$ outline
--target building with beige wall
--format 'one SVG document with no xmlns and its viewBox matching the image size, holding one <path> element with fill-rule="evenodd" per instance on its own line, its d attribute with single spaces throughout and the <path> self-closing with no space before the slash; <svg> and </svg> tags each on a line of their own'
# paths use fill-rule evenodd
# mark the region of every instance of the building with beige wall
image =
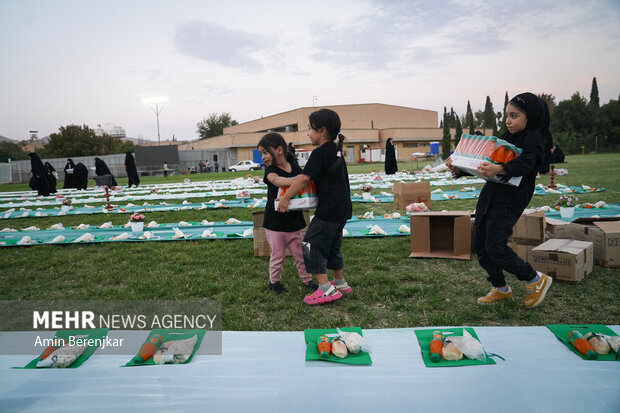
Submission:
<svg viewBox="0 0 620 413">
<path fill-rule="evenodd" d="M 397 160 L 410 160 L 413 153 L 426 153 L 430 151 L 430 142 L 440 142 L 443 132 L 438 126 L 438 112 L 393 105 L 373 103 L 368 104 L 337 105 L 324 107 L 338 112 L 342 123 L 341 131 L 345 137 L 345 154 L 348 162 L 353 163 L 360 162 L 363 150 L 384 149 L 388 138 L 392 138 L 397 146 Z M 221 156 L 217 159 L 224 165 L 231 165 L 242 159 L 252 159 L 252 153 L 261 137 L 267 132 L 279 132 L 287 142 L 294 142 L 296 149 L 313 149 L 308 137 L 308 116 L 320 107 L 304 107 L 239 124 L 224 129 L 224 135 L 179 145 L 179 150 L 202 150 L 208 159 L 209 153 L 227 150 L 228 163 Z"/>
</svg>

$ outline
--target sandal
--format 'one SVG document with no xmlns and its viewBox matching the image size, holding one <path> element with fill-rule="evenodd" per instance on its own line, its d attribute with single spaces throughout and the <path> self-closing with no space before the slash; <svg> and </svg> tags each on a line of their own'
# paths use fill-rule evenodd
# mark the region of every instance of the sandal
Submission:
<svg viewBox="0 0 620 413">
<path fill-rule="evenodd" d="M 304 297 L 304 302 L 309 305 L 318 305 L 327 303 L 332 302 L 338 300 L 342 297 L 342 293 L 339 291 L 332 285 L 328 291 L 324 292 L 319 288 L 313 293 Z"/>
<path fill-rule="evenodd" d="M 345 282 L 344 284 L 338 285 L 335 284 L 334 281 L 330 281 L 331 284 L 339 291 L 344 294 L 347 294 L 352 292 L 352 288 Z"/>
</svg>

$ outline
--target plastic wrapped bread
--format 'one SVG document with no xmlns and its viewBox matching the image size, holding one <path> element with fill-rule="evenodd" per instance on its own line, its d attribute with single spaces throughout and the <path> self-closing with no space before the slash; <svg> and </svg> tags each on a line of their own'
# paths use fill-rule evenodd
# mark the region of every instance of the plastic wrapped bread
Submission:
<svg viewBox="0 0 620 413">
<path fill-rule="evenodd" d="M 354 354 L 359 353 L 363 347 L 366 347 L 366 341 L 359 333 L 353 332 L 347 332 L 343 331 L 338 328 L 337 331 L 341 338 L 345 343 L 348 351 Z"/>
<path fill-rule="evenodd" d="M 590 332 L 585 335 L 585 337 L 589 342 L 595 352 L 600 355 L 605 355 L 609 353 L 610 347 L 606 340 L 602 335 L 595 333 Z"/>
<path fill-rule="evenodd" d="M 33 242 L 30 236 L 24 236 L 16 243 L 19 245 L 28 245 L 33 243 Z"/>
<path fill-rule="evenodd" d="M 338 338 L 337 338 L 332 341 L 331 346 L 331 350 L 333 355 L 339 358 L 343 358 L 347 357 L 348 353 L 347 347 L 345 343 L 342 339 Z"/>
<path fill-rule="evenodd" d="M 380 226 L 375 224 L 376 225 L 373 225 L 369 231 L 369 234 L 376 235 L 387 235 L 387 234 Z"/>
<path fill-rule="evenodd" d="M 165 363 L 180 364 L 186 362 L 192 354 L 195 345 L 197 341 L 197 335 L 195 335 L 190 338 L 182 340 L 176 340 L 164 342 L 157 350 L 153 356 L 153 359 L 156 364 L 167 364 Z"/>
<path fill-rule="evenodd" d="M 86 233 L 84 234 L 75 240 L 73 241 L 76 242 L 91 242 L 95 240 L 92 234 L 88 233 Z"/>
<path fill-rule="evenodd" d="M 463 359 L 463 352 L 459 351 L 452 341 L 452 337 L 445 339 L 443 348 L 442 349 L 442 358 L 446 360 L 453 361 L 457 361 Z"/>
<path fill-rule="evenodd" d="M 468 331 L 464 329 L 463 332 L 463 336 L 450 336 L 449 339 L 459 351 L 463 353 L 467 358 L 479 360 L 484 362 L 486 359 L 486 353 L 481 343 L 471 335 Z"/>
<path fill-rule="evenodd" d="M 185 238 L 187 237 L 187 235 L 183 233 L 180 229 L 175 227 L 174 229 L 173 227 L 174 234 L 172 237 L 172 239 L 176 239 Z"/>
<path fill-rule="evenodd" d="M 58 243 L 65 242 L 65 237 L 62 235 L 58 235 L 50 242 L 53 243 Z"/>
<path fill-rule="evenodd" d="M 129 238 L 129 234 L 127 232 L 123 232 L 123 233 L 117 236 L 113 236 L 109 239 L 112 241 L 115 241 L 126 240 Z"/>
<path fill-rule="evenodd" d="M 46 358 L 37 362 L 36 367 L 41 368 L 64 368 L 68 367 L 76 361 L 86 349 L 88 345 L 71 345 L 67 344 L 57 349 Z"/>
</svg>

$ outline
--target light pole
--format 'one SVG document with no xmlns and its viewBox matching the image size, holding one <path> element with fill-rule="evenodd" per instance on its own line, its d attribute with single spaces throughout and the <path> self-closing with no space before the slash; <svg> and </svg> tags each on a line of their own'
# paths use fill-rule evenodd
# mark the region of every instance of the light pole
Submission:
<svg viewBox="0 0 620 413">
<path fill-rule="evenodd" d="M 159 118 L 159 114 L 163 108 L 164 104 L 169 100 L 165 97 L 161 96 L 159 97 L 147 98 L 143 99 L 143 103 L 148 104 L 156 115 L 157 123 L 157 127 L 158 145 L 160 145 L 160 135 Z"/>
</svg>

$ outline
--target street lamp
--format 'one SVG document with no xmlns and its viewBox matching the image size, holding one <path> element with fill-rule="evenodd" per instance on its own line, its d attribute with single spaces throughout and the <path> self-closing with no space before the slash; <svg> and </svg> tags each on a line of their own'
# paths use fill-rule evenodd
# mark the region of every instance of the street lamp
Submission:
<svg viewBox="0 0 620 413">
<path fill-rule="evenodd" d="M 163 108 L 164 104 L 168 101 L 167 97 L 159 96 L 161 97 L 157 97 L 147 98 L 143 99 L 143 103 L 149 105 L 153 111 L 156 115 L 157 121 L 157 125 L 158 145 L 160 145 L 160 135 L 159 118 L 159 114 Z"/>
</svg>

